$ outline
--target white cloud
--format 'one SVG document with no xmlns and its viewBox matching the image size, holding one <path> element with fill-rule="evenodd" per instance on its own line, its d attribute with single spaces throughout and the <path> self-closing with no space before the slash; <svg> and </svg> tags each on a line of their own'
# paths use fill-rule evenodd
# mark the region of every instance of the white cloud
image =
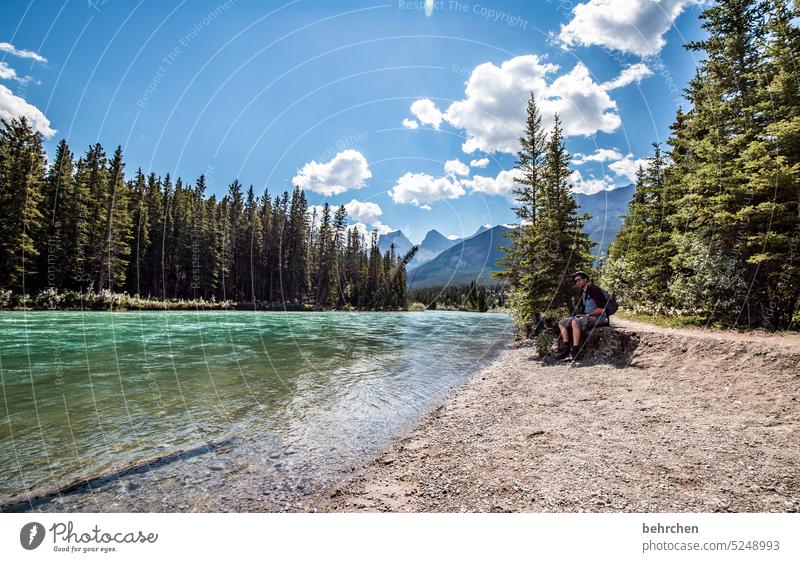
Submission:
<svg viewBox="0 0 800 562">
<path fill-rule="evenodd" d="M 372 224 L 372 230 L 377 231 L 379 235 L 383 235 L 393 231 L 394 229 L 389 226 L 382 223 L 376 220 Z"/>
<path fill-rule="evenodd" d="M 608 168 L 615 173 L 618 177 L 624 178 L 635 183 L 637 170 L 641 167 L 647 167 L 647 159 L 634 159 L 632 154 L 629 154 L 622 159 L 609 165 Z"/>
<path fill-rule="evenodd" d="M 466 130 L 467 139 L 462 148 L 467 154 L 475 151 L 515 153 L 518 149 L 518 139 L 522 132 L 525 120 L 526 104 L 530 90 L 542 95 L 547 87 L 546 76 L 559 68 L 555 65 L 542 63 L 537 55 L 523 55 L 503 62 L 499 67 L 489 62 L 476 66 L 466 83 L 465 94 L 467 98 L 452 103 L 445 113 L 445 118 L 452 126 Z"/>
<path fill-rule="evenodd" d="M 13 94 L 7 87 L 0 85 L 0 118 L 10 121 L 15 118 L 21 117 L 25 116 L 33 129 L 41 133 L 46 137 L 52 137 L 57 131 L 50 127 L 50 121 L 38 108 L 30 104 L 23 99 Z"/>
<path fill-rule="evenodd" d="M 420 99 L 413 102 L 410 108 L 412 114 L 424 125 L 431 125 L 438 130 L 443 119 L 443 114 L 436 107 L 433 101 L 429 99 Z"/>
<path fill-rule="evenodd" d="M 494 178 L 477 175 L 468 180 L 463 180 L 463 184 L 471 189 L 472 192 L 478 192 L 490 195 L 497 195 L 504 196 L 510 199 L 514 199 L 513 189 L 516 184 L 514 180 L 516 174 L 516 170 L 502 170 Z"/>
<path fill-rule="evenodd" d="M 416 100 L 411 109 L 424 124 L 426 120 L 438 128 L 441 118 L 451 125 L 465 131 L 467 139 L 461 147 L 466 154 L 480 150 L 489 153 L 500 152 L 515 154 L 519 148 L 519 138 L 524 132 L 527 104 L 531 91 L 537 97 L 545 128 L 551 127 L 554 112 L 560 115 L 566 136 L 588 136 L 600 131 L 610 133 L 617 129 L 621 123 L 616 104 L 609 95 L 610 90 L 643 78 L 647 69 L 644 65 L 635 65 L 624 70 L 619 77 L 605 83 L 595 82 L 584 64 L 579 62 L 567 73 L 554 77 L 559 69 L 557 65 L 542 62 L 537 55 L 521 55 L 505 61 L 499 66 L 485 62 L 474 69 L 466 83 L 465 98 L 454 102 L 443 112 L 437 109 L 429 99 Z"/>
<path fill-rule="evenodd" d="M 582 165 L 588 162 L 601 162 L 614 161 L 623 159 L 623 155 L 616 150 L 612 149 L 599 148 L 591 155 L 575 154 L 572 161 L 576 165 Z"/>
<path fill-rule="evenodd" d="M 402 122 L 402 126 L 406 128 L 412 129 L 416 129 L 419 127 L 419 123 L 415 120 L 406 118 L 404 118 Z"/>
<path fill-rule="evenodd" d="M 379 221 L 372 222 L 371 228 L 368 228 L 366 224 L 362 222 L 357 222 L 346 226 L 346 231 L 355 230 L 361 234 L 362 236 L 369 237 L 372 231 L 376 231 L 380 235 L 386 234 L 394 230 L 389 226 L 384 224 Z"/>
<path fill-rule="evenodd" d="M 0 79 L 15 79 L 17 76 L 15 70 L 2 61 L 0 61 Z"/>
<path fill-rule="evenodd" d="M 463 176 L 467 176 L 469 173 L 469 167 L 458 159 L 454 159 L 446 161 L 444 166 L 444 170 L 446 174 Z"/>
<path fill-rule="evenodd" d="M 358 222 L 370 222 L 383 214 L 382 210 L 378 204 L 370 202 L 363 202 L 353 199 L 350 202 L 344 205 L 347 212 L 348 216 Z"/>
<path fill-rule="evenodd" d="M 579 193 L 588 195 L 615 188 L 612 177 L 606 176 L 600 179 L 594 178 L 584 178 L 579 170 L 575 170 L 570 175 L 567 182 L 572 185 L 572 193 Z"/>
<path fill-rule="evenodd" d="M 20 49 L 16 49 L 12 44 L 5 42 L 0 42 L 0 50 L 21 58 L 27 58 L 32 59 L 38 62 L 45 63 L 47 62 L 47 59 L 35 52 L 28 50 Z"/>
<path fill-rule="evenodd" d="M 414 173 L 408 172 L 399 178 L 389 194 L 395 203 L 409 203 L 428 210 L 432 202 L 448 199 L 454 199 L 462 196 L 465 192 L 459 181 L 448 177 L 436 177 L 423 173 Z"/>
<path fill-rule="evenodd" d="M 0 79 L 11 79 L 16 81 L 24 85 L 28 83 L 33 80 L 33 77 L 27 76 L 22 77 L 18 76 L 15 70 L 6 63 L 0 60 Z"/>
<path fill-rule="evenodd" d="M 346 226 L 346 231 L 355 230 L 363 236 L 367 237 L 369 234 L 369 230 L 365 224 L 360 222 L 352 224 Z"/>
<path fill-rule="evenodd" d="M 561 27 L 559 38 L 567 46 L 579 45 L 584 46 L 597 45 L 643 56 L 655 55 L 666 45 L 663 37 L 686 6 L 697 3 L 702 0 L 590 0 L 574 7 L 572 11 L 573 19 Z"/>
<path fill-rule="evenodd" d="M 473 168 L 483 168 L 487 166 L 490 162 L 491 161 L 487 158 L 480 158 L 482 159 L 477 159 L 471 160 L 469 166 Z"/>
<path fill-rule="evenodd" d="M 653 74 L 647 65 L 642 63 L 638 63 L 625 68 L 617 78 L 603 84 L 604 89 L 608 91 L 626 86 L 634 82 L 639 83 L 643 79 Z"/>
<path fill-rule="evenodd" d="M 358 150 L 348 149 L 335 155 L 333 159 L 325 164 L 312 161 L 306 164 L 298 171 L 298 175 L 293 178 L 293 185 L 328 196 L 339 194 L 352 189 L 359 189 L 365 186 L 365 181 L 372 177 L 366 158 Z"/>
<path fill-rule="evenodd" d="M 563 121 L 564 132 L 566 136 L 584 135 L 589 136 L 599 131 L 611 133 L 621 125 L 621 119 L 616 112 L 616 105 L 602 85 L 593 81 L 586 66 L 580 61 L 570 72 L 557 78 L 547 90 L 547 98 L 542 104 L 542 115 L 548 118 L 542 121 L 548 122 L 553 113 L 558 113 Z M 525 124 L 523 119 L 519 129 Z"/>
</svg>

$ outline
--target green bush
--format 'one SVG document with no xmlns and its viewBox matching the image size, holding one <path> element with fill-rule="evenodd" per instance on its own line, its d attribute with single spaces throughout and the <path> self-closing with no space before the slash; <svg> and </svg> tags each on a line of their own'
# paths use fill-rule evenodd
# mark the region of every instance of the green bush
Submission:
<svg viewBox="0 0 800 562">
<path fill-rule="evenodd" d="M 12 306 L 12 290 L 4 290 L 0 289 L 0 309 L 6 309 Z"/>
<path fill-rule="evenodd" d="M 542 330 L 535 338 L 534 343 L 535 349 L 537 353 L 540 357 L 544 356 L 552 350 L 553 341 L 553 337 L 547 330 Z"/>
</svg>

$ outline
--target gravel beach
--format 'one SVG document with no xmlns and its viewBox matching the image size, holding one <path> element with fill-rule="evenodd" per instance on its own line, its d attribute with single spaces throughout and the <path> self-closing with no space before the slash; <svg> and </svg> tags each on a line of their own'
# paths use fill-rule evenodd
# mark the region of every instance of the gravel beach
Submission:
<svg viewBox="0 0 800 562">
<path fill-rule="evenodd" d="M 660 328 L 641 323 L 615 319 L 614 326 L 636 337 L 639 343 L 627 366 L 590 363 L 542 365 L 529 342 L 513 343 L 502 355 L 448 395 L 444 403 L 426 415 L 412 432 L 394 441 L 385 451 L 339 484 L 313 511 L 431 512 L 800 512 L 800 337 L 750 334 L 704 330 Z"/>
</svg>

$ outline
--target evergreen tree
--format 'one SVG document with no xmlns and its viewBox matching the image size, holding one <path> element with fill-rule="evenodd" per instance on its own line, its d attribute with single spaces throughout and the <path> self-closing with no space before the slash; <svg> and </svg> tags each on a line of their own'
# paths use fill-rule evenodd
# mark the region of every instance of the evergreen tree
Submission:
<svg viewBox="0 0 800 562">
<path fill-rule="evenodd" d="M 497 263 L 504 268 L 493 275 L 510 282 L 515 287 L 531 285 L 520 277 L 533 274 L 532 258 L 534 253 L 533 247 L 537 222 L 537 213 L 541 204 L 540 193 L 543 189 L 544 159 L 547 140 L 540 112 L 532 91 L 527 104 L 527 113 L 524 136 L 520 138 L 520 149 L 517 154 L 514 194 L 516 205 L 513 209 L 519 221 L 517 227 L 511 229 L 504 235 L 510 239 L 511 244 L 504 248 L 505 252 L 504 257 Z M 518 293 L 521 300 L 528 301 L 531 297 Z"/>
<path fill-rule="evenodd" d="M 118 146 L 109 165 L 107 174 L 108 184 L 106 191 L 108 198 L 104 205 L 105 231 L 105 238 L 100 262 L 98 280 L 98 289 L 123 290 L 130 249 L 131 220 L 128 211 L 128 188 L 124 178 L 124 166 L 121 146 Z"/>
<path fill-rule="evenodd" d="M 3 128 L 0 132 L 0 286 L 19 292 L 27 290 L 26 276 L 35 276 L 39 248 L 35 242 L 41 234 L 44 220 L 41 210 L 45 177 L 46 160 L 42 146 L 42 135 L 32 129 L 25 118 L 21 117 L 10 122 L 2 121 Z"/>
<path fill-rule="evenodd" d="M 71 198 L 74 192 L 74 169 L 73 156 L 65 140 L 63 138 L 58 144 L 54 161 L 49 170 L 44 185 L 44 194 L 41 211 L 44 225 L 43 237 L 39 242 L 39 288 L 64 289 L 68 272 L 68 258 L 74 240 L 70 237 L 71 205 Z"/>
</svg>

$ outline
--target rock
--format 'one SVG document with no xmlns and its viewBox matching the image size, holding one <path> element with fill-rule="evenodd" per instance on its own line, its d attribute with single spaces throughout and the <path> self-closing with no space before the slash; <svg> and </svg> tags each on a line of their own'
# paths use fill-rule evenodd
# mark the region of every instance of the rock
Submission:
<svg viewBox="0 0 800 562">
<path fill-rule="evenodd" d="M 605 326 L 592 329 L 582 334 L 581 353 L 579 357 L 580 364 L 610 364 L 620 367 L 629 366 L 640 343 L 640 336 L 636 333 L 610 326 Z M 551 363 L 555 362 L 552 354 L 545 357 L 545 363 Z M 558 330 L 554 326 L 553 330 Z"/>
</svg>

